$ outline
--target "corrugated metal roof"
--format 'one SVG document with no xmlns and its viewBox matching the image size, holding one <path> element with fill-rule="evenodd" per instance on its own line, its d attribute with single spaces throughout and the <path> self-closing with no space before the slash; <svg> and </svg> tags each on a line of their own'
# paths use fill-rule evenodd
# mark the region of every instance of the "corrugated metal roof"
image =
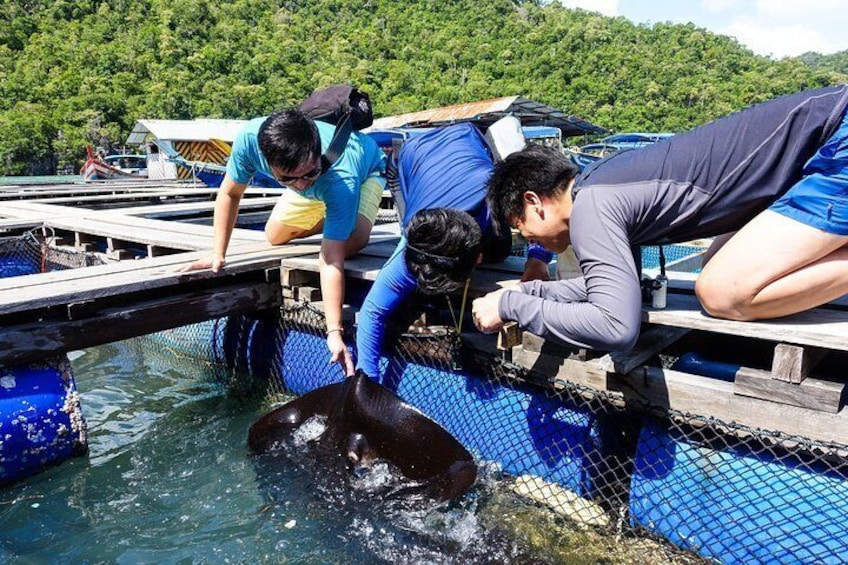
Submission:
<svg viewBox="0 0 848 565">
<path fill-rule="evenodd" d="M 518 96 L 505 97 L 449 106 L 375 119 L 372 128 L 383 129 L 401 127 L 425 127 L 446 125 L 459 122 L 472 121 L 487 126 L 505 116 L 511 114 L 519 118 L 523 126 L 544 126 L 555 127 L 561 130 L 564 137 L 587 134 L 606 133 L 606 129 L 574 116 L 570 116 L 553 107 Z"/>
<path fill-rule="evenodd" d="M 248 121 L 244 120 L 207 119 L 189 120 L 145 120 L 139 120 L 125 142 L 129 145 L 139 145 L 151 138 L 174 141 L 207 141 L 211 139 L 220 139 L 228 142 L 232 142 L 240 130 Z"/>
</svg>

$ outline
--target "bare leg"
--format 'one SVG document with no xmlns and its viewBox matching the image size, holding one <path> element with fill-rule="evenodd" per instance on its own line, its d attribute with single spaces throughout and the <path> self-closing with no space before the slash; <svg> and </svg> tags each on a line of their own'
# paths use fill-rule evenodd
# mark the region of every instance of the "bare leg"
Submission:
<svg viewBox="0 0 848 565">
<path fill-rule="evenodd" d="M 717 317 L 741 320 L 765 319 L 788 315 L 820 305 L 848 293 L 848 237 L 829 234 L 774 212 L 765 211 L 748 223 L 716 253 L 705 267 L 696 284 L 696 294 L 707 312 Z"/>
<path fill-rule="evenodd" d="M 345 251 L 346 258 L 355 255 L 365 247 L 369 240 L 371 231 L 373 226 L 370 221 L 362 215 L 358 213 L 354 229 L 347 241 Z"/>
<path fill-rule="evenodd" d="M 323 219 L 321 220 L 311 228 L 305 229 L 288 225 L 272 219 L 267 222 L 265 229 L 265 233 L 268 240 L 272 245 L 282 245 L 294 239 L 311 236 L 320 233 L 323 228 Z"/>
<path fill-rule="evenodd" d="M 715 254 L 738 232 L 732 232 L 724 234 L 715 237 L 712 243 L 706 251 L 701 255 L 702 267 L 706 265 Z"/>
</svg>

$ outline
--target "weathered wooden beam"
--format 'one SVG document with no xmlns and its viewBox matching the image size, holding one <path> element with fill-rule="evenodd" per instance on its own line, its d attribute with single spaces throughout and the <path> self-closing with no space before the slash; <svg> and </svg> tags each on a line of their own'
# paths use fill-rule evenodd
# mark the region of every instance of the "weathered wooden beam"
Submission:
<svg viewBox="0 0 848 565">
<path fill-rule="evenodd" d="M 809 374 L 810 370 L 827 355 L 827 350 L 808 346 L 799 346 L 783 343 L 776 345 L 772 366 L 772 378 L 795 384 L 801 383 Z"/>
<path fill-rule="evenodd" d="M 842 399 L 845 383 L 819 379 L 809 378 L 804 379 L 799 385 L 772 378 L 771 372 L 742 367 L 737 371 L 734 383 L 734 394 L 748 396 L 785 404 L 807 408 L 814 410 L 832 413 L 838 413 L 842 405 Z"/>
<path fill-rule="evenodd" d="M 545 377 L 554 388 L 562 388 L 565 382 L 586 386 L 601 391 L 607 390 L 607 382 L 608 374 L 606 370 L 593 363 L 572 358 L 567 358 L 559 355 L 533 351 L 527 349 L 523 346 L 519 346 L 512 349 L 513 362 L 518 365 Z"/>
<path fill-rule="evenodd" d="M 609 371 L 621 374 L 627 374 L 643 364 L 692 331 L 684 328 L 653 326 L 641 332 L 637 342 L 633 349 L 623 352 L 612 352 L 599 359 L 594 362 Z"/>
<path fill-rule="evenodd" d="M 145 301 L 126 306 L 102 309 L 85 318 L 62 321 L 31 322 L 19 325 L 0 328 L 0 365 L 14 365 L 34 360 L 58 351 L 69 351 L 116 341 L 233 314 L 278 308 L 281 303 L 278 285 L 265 283 L 226 285 L 213 289 Z"/>
<path fill-rule="evenodd" d="M 120 260 L 128 259 L 133 257 L 132 253 L 127 249 L 128 245 L 128 242 L 112 237 L 106 237 L 107 246 L 106 255 L 109 259 Z"/>
<path fill-rule="evenodd" d="M 153 244 L 149 244 L 146 246 L 147 250 L 147 257 L 157 257 L 168 254 L 167 249 Z"/>
<path fill-rule="evenodd" d="M 74 232 L 75 247 L 78 251 L 87 252 L 94 251 L 96 248 L 96 244 L 97 238 L 85 233 L 79 232 Z"/>
<path fill-rule="evenodd" d="M 321 301 L 321 290 L 318 288 L 307 286 L 294 287 L 294 299 L 298 301 L 304 301 L 312 303 Z"/>
<path fill-rule="evenodd" d="M 835 414 L 734 394 L 734 385 L 725 381 L 654 367 L 642 367 L 625 376 L 610 375 L 608 381 L 609 390 L 620 395 L 626 405 L 639 409 L 651 406 L 665 410 L 670 409 L 689 414 L 715 418 L 720 421 L 766 430 L 775 431 L 825 442 L 835 442 L 848 446 L 848 410 Z"/>
<path fill-rule="evenodd" d="M 499 331 L 497 335 L 497 349 L 504 351 L 508 351 L 522 343 L 522 332 L 519 325 L 514 322 L 507 322 Z"/>
<path fill-rule="evenodd" d="M 292 287 L 305 285 L 320 286 L 316 284 L 320 277 L 319 272 L 299 269 L 293 269 L 282 266 L 281 269 L 281 277 L 280 282 L 283 287 Z"/>
<path fill-rule="evenodd" d="M 538 352 L 543 352 L 550 355 L 558 355 L 567 358 L 572 358 L 582 360 L 586 360 L 590 353 L 587 349 L 583 348 L 571 347 L 550 341 L 529 332 L 522 332 L 522 346 L 525 351 Z M 601 352 L 596 355 L 602 355 Z"/>
</svg>

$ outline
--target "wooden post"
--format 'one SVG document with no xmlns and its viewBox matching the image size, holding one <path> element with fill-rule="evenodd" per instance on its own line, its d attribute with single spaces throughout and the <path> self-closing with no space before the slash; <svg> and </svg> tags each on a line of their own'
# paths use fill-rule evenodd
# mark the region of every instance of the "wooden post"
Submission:
<svg viewBox="0 0 848 565">
<path fill-rule="evenodd" d="M 111 259 L 120 260 L 128 259 L 133 257 L 132 253 L 127 248 L 127 242 L 111 237 L 107 237 L 107 247 L 106 256 Z"/>
<path fill-rule="evenodd" d="M 516 322 L 508 322 L 499 330 L 497 340 L 497 349 L 504 351 L 510 350 L 514 347 L 520 345 L 522 342 L 522 333 L 519 326 Z"/>
<path fill-rule="evenodd" d="M 775 346 L 772 368 L 772 378 L 794 384 L 799 384 L 807 377 L 814 366 L 827 355 L 827 350 L 813 347 L 793 345 L 782 343 Z"/>
<path fill-rule="evenodd" d="M 86 252 L 90 252 L 95 250 L 95 246 L 96 238 L 88 234 L 80 232 L 74 232 L 75 244 L 75 248 L 79 251 Z"/>
</svg>

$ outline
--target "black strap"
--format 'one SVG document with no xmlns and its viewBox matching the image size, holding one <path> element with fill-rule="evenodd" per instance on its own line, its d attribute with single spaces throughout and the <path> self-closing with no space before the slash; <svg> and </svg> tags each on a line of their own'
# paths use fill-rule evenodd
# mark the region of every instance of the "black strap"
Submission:
<svg viewBox="0 0 848 565">
<path fill-rule="evenodd" d="M 326 152 L 321 156 L 322 168 L 324 172 L 328 171 L 338 159 L 344 151 L 353 129 L 350 112 L 348 112 L 342 120 L 338 124 L 333 137 Z"/>
</svg>

